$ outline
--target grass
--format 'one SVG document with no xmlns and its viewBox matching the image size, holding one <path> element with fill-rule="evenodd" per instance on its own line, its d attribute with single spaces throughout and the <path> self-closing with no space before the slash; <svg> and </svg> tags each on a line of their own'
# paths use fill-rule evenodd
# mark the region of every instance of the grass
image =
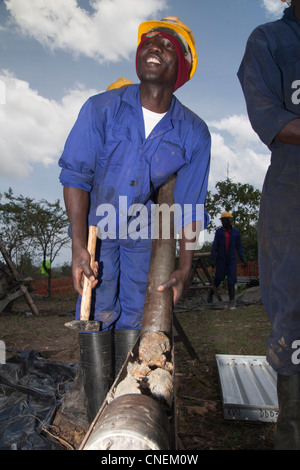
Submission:
<svg viewBox="0 0 300 470">
<path fill-rule="evenodd" d="M 218 373 L 215 354 L 244 355 L 260 355 L 265 356 L 265 343 L 270 331 L 270 323 L 264 308 L 260 305 L 253 305 L 229 310 L 196 310 L 178 313 L 177 317 L 187 336 L 198 356 L 199 361 L 192 361 L 180 337 L 175 337 L 175 351 L 176 371 L 178 379 L 177 389 L 179 417 L 179 437 L 184 449 L 210 450 L 268 450 L 273 448 L 274 423 L 230 421 L 224 419 L 221 391 L 218 379 Z"/>
<path fill-rule="evenodd" d="M 186 312 L 176 314 L 180 323 L 202 362 L 205 358 L 210 363 L 214 358 L 215 354 L 250 355 L 265 355 L 265 343 L 270 330 L 270 323 L 263 307 L 259 306 L 253 306 L 241 307 L 234 310 L 210 310 Z"/>
</svg>

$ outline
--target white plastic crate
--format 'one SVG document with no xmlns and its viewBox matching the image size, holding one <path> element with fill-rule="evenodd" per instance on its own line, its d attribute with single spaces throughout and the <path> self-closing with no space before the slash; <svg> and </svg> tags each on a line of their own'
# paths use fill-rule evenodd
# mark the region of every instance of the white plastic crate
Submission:
<svg viewBox="0 0 300 470">
<path fill-rule="evenodd" d="M 241 420 L 271 422 L 276 422 L 278 414 L 277 383 L 277 374 L 269 364 L 264 356 L 221 355 L 217 353 L 216 358 L 218 368 L 219 378 L 222 394 L 224 415 L 224 419 L 233 420 Z"/>
</svg>

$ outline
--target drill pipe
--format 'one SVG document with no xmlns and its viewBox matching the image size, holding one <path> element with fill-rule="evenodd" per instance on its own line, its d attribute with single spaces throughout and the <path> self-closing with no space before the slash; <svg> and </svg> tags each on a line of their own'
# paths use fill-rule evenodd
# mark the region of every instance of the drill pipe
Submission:
<svg viewBox="0 0 300 470">
<path fill-rule="evenodd" d="M 153 239 L 146 294 L 145 299 L 141 332 L 142 335 L 147 331 L 161 331 L 170 337 L 172 329 L 173 293 L 171 288 L 162 292 L 157 292 L 157 287 L 162 283 L 168 280 L 175 267 L 175 248 L 176 244 L 174 234 L 174 217 L 170 211 L 169 216 L 167 221 L 162 219 L 159 212 L 159 206 L 165 204 L 171 207 L 174 203 L 174 189 L 176 178 L 174 174 L 160 188 L 158 194 L 158 205 L 155 218 L 155 231 L 157 238 Z M 169 238 L 163 238 L 164 234 L 162 229 L 167 227 L 169 228 Z"/>
</svg>

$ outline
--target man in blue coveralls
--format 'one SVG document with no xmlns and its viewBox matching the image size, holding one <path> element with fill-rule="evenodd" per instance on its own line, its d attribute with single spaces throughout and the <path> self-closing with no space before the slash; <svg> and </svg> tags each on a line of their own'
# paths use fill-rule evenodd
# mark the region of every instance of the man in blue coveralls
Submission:
<svg viewBox="0 0 300 470">
<path fill-rule="evenodd" d="M 263 303 L 270 317 L 272 325 L 270 336 L 266 345 L 267 360 L 277 373 L 277 386 L 279 410 L 275 436 L 275 449 L 300 449 L 300 299 L 299 290 L 300 268 L 300 0 L 285 1 L 289 6 L 285 11 L 282 19 L 257 27 L 249 37 L 238 75 L 245 96 L 249 117 L 253 128 L 271 151 L 271 162 L 266 176 L 262 193 L 258 231 L 260 284 Z"/>
<path fill-rule="evenodd" d="M 211 251 L 210 258 L 211 260 L 216 261 L 216 270 L 214 280 L 214 284 L 217 288 L 225 278 L 227 275 L 227 281 L 229 298 L 229 302 L 232 303 L 235 297 L 235 285 L 237 281 L 237 265 L 236 252 L 238 254 L 245 267 L 247 264 L 244 256 L 240 233 L 236 228 L 232 226 L 233 216 L 228 212 L 222 212 L 220 219 L 223 226 L 217 229 L 215 235 Z M 212 302 L 214 292 L 212 288 L 207 297 L 208 304 Z"/>
<path fill-rule="evenodd" d="M 192 266 L 193 250 L 189 249 L 191 231 L 195 233 L 195 224 L 203 230 L 209 221 L 205 213 L 200 216 L 196 208 L 205 203 L 210 161 L 210 134 L 204 121 L 180 103 L 173 93 L 194 75 L 197 64 L 197 58 L 193 34 L 187 26 L 176 17 L 167 17 L 160 21 L 146 21 L 139 26 L 136 70 L 140 83 L 113 89 L 92 97 L 84 104 L 66 142 L 59 164 L 62 168 L 60 180 L 64 187 L 64 194 L 72 235 L 72 264 L 74 284 L 77 291 L 82 295 L 82 275 L 88 276 L 94 285 L 91 312 L 91 318 L 101 323 L 101 331 L 96 333 L 80 333 L 81 351 L 94 358 L 95 370 L 85 374 L 93 383 L 86 386 L 91 418 L 97 412 L 110 385 L 111 375 L 105 380 L 104 363 L 101 367 L 101 357 L 106 357 L 106 363 L 111 362 L 111 338 L 114 338 L 115 355 L 121 354 L 116 350 L 122 346 L 124 359 L 137 338 L 141 325 L 152 243 L 147 227 L 151 225 L 150 209 L 155 201 L 155 195 L 159 187 L 173 174 L 177 174 L 174 193 L 175 204 L 183 209 L 186 203 L 189 211 L 178 211 L 175 221 L 176 230 L 181 234 L 180 258 L 178 268 L 157 290 L 173 289 L 174 304 L 178 303 Z M 87 225 L 97 225 L 99 229 L 95 271 L 90 269 L 90 259 L 87 249 Z M 137 206 L 144 208 L 145 216 L 139 233 L 132 230 L 134 219 L 131 209 Z M 105 226 L 105 211 L 114 208 L 116 222 Z M 80 295 L 75 317 L 79 319 Z M 99 381 L 95 383 L 99 369 Z"/>
</svg>

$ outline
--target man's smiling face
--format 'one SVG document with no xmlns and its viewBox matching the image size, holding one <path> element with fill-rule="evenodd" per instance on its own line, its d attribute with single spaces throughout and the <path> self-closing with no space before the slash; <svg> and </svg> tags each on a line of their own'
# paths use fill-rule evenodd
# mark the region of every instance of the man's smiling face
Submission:
<svg viewBox="0 0 300 470">
<path fill-rule="evenodd" d="M 163 83 L 167 85 L 174 85 L 176 81 L 178 69 L 178 60 L 176 51 L 172 43 L 167 38 L 163 37 L 156 33 L 152 34 L 154 35 L 149 34 L 149 38 L 145 41 L 140 50 L 137 59 L 137 71 L 139 78 L 142 82 Z"/>
</svg>

